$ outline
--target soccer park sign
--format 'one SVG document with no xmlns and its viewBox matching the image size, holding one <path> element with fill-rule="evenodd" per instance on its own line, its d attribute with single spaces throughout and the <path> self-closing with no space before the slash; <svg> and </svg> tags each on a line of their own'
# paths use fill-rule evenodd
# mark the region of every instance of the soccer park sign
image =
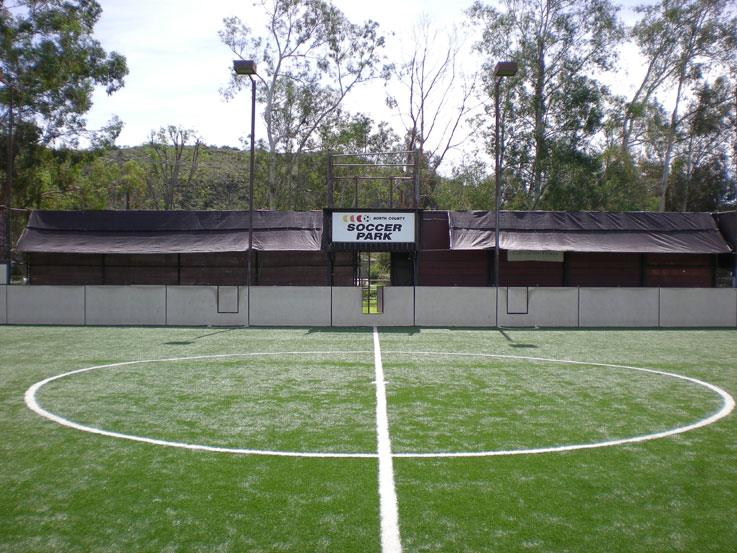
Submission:
<svg viewBox="0 0 737 553">
<path fill-rule="evenodd" d="M 374 250 L 378 251 L 387 250 L 391 251 L 400 250 L 415 249 L 417 233 L 416 224 L 418 219 L 416 211 L 389 211 L 381 212 L 357 211 L 333 211 L 330 218 L 331 226 L 331 242 L 335 245 L 341 244 L 346 249 Z"/>
</svg>

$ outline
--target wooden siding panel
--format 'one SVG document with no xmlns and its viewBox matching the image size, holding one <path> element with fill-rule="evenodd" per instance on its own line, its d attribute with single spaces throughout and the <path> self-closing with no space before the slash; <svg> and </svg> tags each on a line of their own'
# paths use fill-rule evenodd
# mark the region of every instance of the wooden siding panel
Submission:
<svg viewBox="0 0 737 553">
<path fill-rule="evenodd" d="M 180 268 L 180 284 L 187 286 L 245 286 L 247 283 L 247 266 L 241 267 L 183 267 Z"/>
<path fill-rule="evenodd" d="M 714 272 L 712 268 L 708 267 L 646 267 L 645 285 L 652 287 L 712 287 L 714 279 Z"/>
<path fill-rule="evenodd" d="M 103 254 L 74 254 L 52 253 L 30 253 L 28 257 L 30 265 L 67 266 L 94 266 L 101 267 L 103 264 Z"/>
<path fill-rule="evenodd" d="M 182 267 L 247 267 L 248 261 L 248 256 L 247 252 L 240 252 L 236 253 L 202 253 L 180 254 L 180 263 Z"/>
<path fill-rule="evenodd" d="M 587 253 L 569 252 L 568 257 L 566 281 L 566 286 L 595 287 L 640 287 L 642 280 L 642 266 L 640 254 L 600 253 Z"/>
<path fill-rule="evenodd" d="M 106 266 L 115 267 L 176 267 L 178 264 L 178 258 L 177 254 L 116 254 L 114 255 L 104 255 L 104 261 Z"/>
<path fill-rule="evenodd" d="M 66 265 L 62 266 L 54 265 L 33 265 L 29 271 L 29 283 L 33 285 L 98 285 L 103 284 L 103 273 L 102 266 L 80 266 Z"/>
<path fill-rule="evenodd" d="M 422 228 L 422 250 L 449 250 L 449 221 L 447 212 L 443 211 L 441 212 L 427 211 L 423 213 Z"/>
<path fill-rule="evenodd" d="M 104 274 L 104 284 L 109 285 L 175 285 L 179 284 L 177 267 L 135 266 L 106 266 Z"/>
<path fill-rule="evenodd" d="M 328 282 L 328 271 L 327 266 L 303 266 L 301 267 L 261 267 L 259 271 L 258 284 L 264 286 L 327 286 Z"/>
<path fill-rule="evenodd" d="M 419 286 L 488 286 L 488 251 L 424 251 L 419 253 Z"/>
<path fill-rule="evenodd" d="M 645 258 L 645 286 L 658 287 L 711 287 L 714 283 L 715 277 L 716 257 L 711 255 L 663 254 L 647 254 Z"/>
</svg>

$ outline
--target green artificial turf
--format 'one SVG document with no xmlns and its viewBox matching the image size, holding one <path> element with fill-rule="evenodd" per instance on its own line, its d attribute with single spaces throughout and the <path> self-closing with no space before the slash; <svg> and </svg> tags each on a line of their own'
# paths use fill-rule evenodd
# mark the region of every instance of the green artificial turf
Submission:
<svg viewBox="0 0 737 553">
<path fill-rule="evenodd" d="M 0 431 L 2 436 L 0 552 L 71 551 L 210 551 L 377 552 L 381 550 L 376 458 L 312 458 L 222 453 L 166 447 L 83 432 L 46 420 L 26 407 L 23 393 L 36 382 L 81 368 L 101 367 L 65 377 L 43 386 L 35 397 L 44 409 L 80 424 L 109 431 L 175 442 L 257 450 L 338 454 L 376 454 L 374 351 L 371 329 L 279 329 L 0 327 Z M 664 431 L 698 421 L 720 409 L 723 400 L 714 392 L 689 381 L 604 364 L 649 368 L 702 380 L 737 396 L 737 332 L 733 330 L 497 330 L 408 328 L 379 330 L 386 385 L 392 449 L 395 454 L 501 451 L 599 442 Z M 602 448 L 532 455 L 440 458 L 393 458 L 403 551 L 668 552 L 729 552 L 737 541 L 737 427 L 734 413 L 712 425 L 662 439 Z"/>
</svg>

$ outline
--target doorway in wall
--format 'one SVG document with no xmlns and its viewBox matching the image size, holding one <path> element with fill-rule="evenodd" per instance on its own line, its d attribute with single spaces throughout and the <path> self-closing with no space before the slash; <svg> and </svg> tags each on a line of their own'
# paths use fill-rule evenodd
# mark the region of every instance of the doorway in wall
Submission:
<svg viewBox="0 0 737 553">
<path fill-rule="evenodd" d="M 380 313 L 384 313 L 384 288 L 391 284 L 391 258 L 389 252 L 360 252 L 358 255 L 358 280 L 357 284 L 362 288 L 362 312 L 365 314 Z"/>
<path fill-rule="evenodd" d="M 406 252 L 358 252 L 356 256 L 356 276 L 354 284 L 362 288 L 362 310 L 363 314 L 383 313 L 385 305 L 385 288 L 391 286 L 414 286 L 414 257 L 412 253 Z"/>
</svg>

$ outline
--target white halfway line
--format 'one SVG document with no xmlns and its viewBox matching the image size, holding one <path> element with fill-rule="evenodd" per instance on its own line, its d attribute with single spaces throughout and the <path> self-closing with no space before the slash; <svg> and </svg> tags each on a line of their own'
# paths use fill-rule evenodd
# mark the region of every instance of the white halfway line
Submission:
<svg viewBox="0 0 737 553">
<path fill-rule="evenodd" d="M 401 553 L 402 549 L 399 529 L 398 504 L 395 487 L 391 446 L 387 409 L 386 391 L 379 339 L 377 327 L 373 327 L 376 395 L 376 420 L 378 467 L 378 474 L 382 553 Z"/>
</svg>

